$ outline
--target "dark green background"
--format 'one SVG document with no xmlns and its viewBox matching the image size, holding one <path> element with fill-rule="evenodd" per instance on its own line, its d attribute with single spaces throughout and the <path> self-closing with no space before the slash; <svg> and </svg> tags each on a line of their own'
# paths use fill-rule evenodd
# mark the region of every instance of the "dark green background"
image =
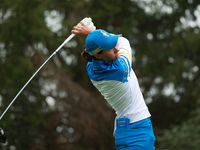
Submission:
<svg viewBox="0 0 200 150">
<path fill-rule="evenodd" d="M 0 111 L 1 115 L 10 102 L 32 75 L 55 50 L 71 33 L 72 27 L 85 17 L 91 17 L 95 25 L 98 29 L 103 29 L 116 34 L 120 33 L 129 40 L 133 50 L 133 68 L 137 76 L 145 99 L 152 115 L 152 120 L 156 137 L 156 150 L 162 150 L 166 149 L 171 150 L 198 150 L 200 141 L 200 113 L 199 109 L 200 101 L 200 76 L 199 72 L 200 58 L 200 31 L 199 26 L 200 6 L 198 0 L 153 0 L 149 1 L 125 0 L 111 0 L 107 1 L 101 0 L 16 0 L 0 0 Z M 97 90 L 93 87 L 88 78 L 85 68 L 86 63 L 80 58 L 80 53 L 84 48 L 84 43 L 85 39 L 76 36 L 51 59 L 45 67 L 41 70 L 20 95 L 5 115 L 0 122 L 0 126 L 5 130 L 7 136 L 8 142 L 0 145 L 0 150 L 108 150 L 115 149 L 114 144 L 114 139 L 112 134 L 115 114 Z M 47 25 L 47 16 L 51 15 L 54 23 L 53 32 Z M 48 101 L 53 99 L 54 105 L 49 105 Z M 61 26 L 57 23 L 56 19 L 60 20 Z M 191 22 L 196 23 L 196 25 L 190 25 Z"/>
</svg>

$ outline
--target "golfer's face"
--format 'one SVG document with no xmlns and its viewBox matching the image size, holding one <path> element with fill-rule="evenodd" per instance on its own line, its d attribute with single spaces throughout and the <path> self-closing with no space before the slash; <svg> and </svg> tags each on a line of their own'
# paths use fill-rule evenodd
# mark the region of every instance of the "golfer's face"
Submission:
<svg viewBox="0 0 200 150">
<path fill-rule="evenodd" d="M 106 61 L 111 62 L 117 60 L 119 57 L 119 53 L 118 55 L 119 50 L 116 46 L 115 48 L 108 50 L 104 50 L 101 55 L 101 58 Z"/>
</svg>

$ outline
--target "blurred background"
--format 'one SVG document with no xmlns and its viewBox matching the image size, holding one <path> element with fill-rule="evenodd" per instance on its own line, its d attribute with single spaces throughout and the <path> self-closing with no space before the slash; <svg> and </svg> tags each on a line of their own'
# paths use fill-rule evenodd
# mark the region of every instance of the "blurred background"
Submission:
<svg viewBox="0 0 200 150">
<path fill-rule="evenodd" d="M 199 68 L 200 64 L 200 4 L 198 0 L 113 0 L 106 1 L 102 0 L 14 0 L 0 0 L 0 115 L 27 81 L 44 62 L 71 33 L 72 27 L 85 17 L 91 17 L 97 29 L 103 29 L 116 34 L 121 34 L 129 40 L 133 51 L 133 68 L 138 78 L 143 95 L 151 113 L 156 139 L 156 150 L 199 150 L 200 144 L 200 72 Z M 8 143 L 0 144 L 0 150 L 114 150 L 113 126 L 115 114 L 108 104 L 90 82 L 85 69 L 86 62 L 82 60 L 80 53 L 84 48 L 85 39 L 77 36 L 65 45 L 45 66 L 27 86 L 1 120 L 0 125 L 5 131 Z"/>
</svg>

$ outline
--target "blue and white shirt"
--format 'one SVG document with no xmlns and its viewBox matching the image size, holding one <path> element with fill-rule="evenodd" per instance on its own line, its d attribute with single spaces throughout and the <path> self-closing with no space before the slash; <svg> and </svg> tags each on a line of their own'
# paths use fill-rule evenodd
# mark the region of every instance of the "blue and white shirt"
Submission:
<svg viewBox="0 0 200 150">
<path fill-rule="evenodd" d="M 110 105 L 116 112 L 116 118 L 129 118 L 131 123 L 147 118 L 151 116 L 146 105 L 142 94 L 140 90 L 137 78 L 134 72 L 131 67 L 132 57 L 132 52 L 129 41 L 123 37 L 119 37 L 117 47 L 119 50 L 119 58 L 115 61 L 109 62 L 102 60 L 93 60 L 92 62 L 88 62 L 87 67 L 87 71 L 90 79 L 93 84 L 99 91 L 104 97 Z"/>
</svg>

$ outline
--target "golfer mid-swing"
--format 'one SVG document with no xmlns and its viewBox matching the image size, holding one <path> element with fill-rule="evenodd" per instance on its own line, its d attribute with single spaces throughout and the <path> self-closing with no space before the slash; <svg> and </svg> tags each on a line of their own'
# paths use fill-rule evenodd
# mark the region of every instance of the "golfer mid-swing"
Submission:
<svg viewBox="0 0 200 150">
<path fill-rule="evenodd" d="M 100 92 L 115 111 L 116 112 L 115 129 L 114 133 L 115 139 L 115 145 L 117 150 L 153 150 L 154 148 L 155 136 L 154 136 L 152 124 L 150 118 L 150 113 L 146 105 L 139 87 L 138 81 L 134 72 L 131 67 L 132 63 L 132 51 L 128 40 L 120 35 L 109 34 L 109 33 L 103 30 L 93 30 L 87 26 L 81 21 L 82 26 L 78 25 L 73 28 L 72 32 L 81 36 L 85 36 L 86 38 L 85 44 L 87 48 L 82 53 L 83 58 L 88 61 L 87 66 L 87 72 L 92 83 Z"/>
</svg>

